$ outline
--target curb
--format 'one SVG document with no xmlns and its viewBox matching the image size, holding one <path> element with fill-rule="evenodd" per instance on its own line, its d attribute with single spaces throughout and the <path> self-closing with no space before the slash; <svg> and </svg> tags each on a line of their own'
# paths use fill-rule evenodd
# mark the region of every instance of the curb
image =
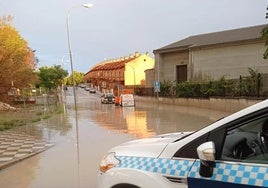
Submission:
<svg viewBox="0 0 268 188">
<path fill-rule="evenodd" d="M 26 155 L 22 157 L 15 159 L 12 160 L 8 162 L 3 162 L 3 164 L 0 164 L 0 171 L 13 165 L 24 160 L 36 155 L 49 149 L 54 146 L 56 145 L 54 144 L 50 145 L 52 146 L 48 146 L 45 148 L 34 152 Z"/>
</svg>

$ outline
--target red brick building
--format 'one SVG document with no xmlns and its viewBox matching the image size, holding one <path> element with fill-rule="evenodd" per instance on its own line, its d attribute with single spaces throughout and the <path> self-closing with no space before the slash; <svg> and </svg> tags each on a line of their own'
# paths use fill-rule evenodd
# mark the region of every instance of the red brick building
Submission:
<svg viewBox="0 0 268 188">
<path fill-rule="evenodd" d="M 95 66 L 85 74 L 84 78 L 84 82 L 91 83 L 92 86 L 96 87 L 99 91 L 104 92 L 116 92 L 124 88 L 133 88 L 137 86 L 145 85 L 145 70 L 149 69 L 154 68 L 154 61 L 147 53 L 142 55 L 137 52 L 136 51 L 135 55 L 131 55 L 121 58 L 110 60 L 100 63 Z"/>
</svg>

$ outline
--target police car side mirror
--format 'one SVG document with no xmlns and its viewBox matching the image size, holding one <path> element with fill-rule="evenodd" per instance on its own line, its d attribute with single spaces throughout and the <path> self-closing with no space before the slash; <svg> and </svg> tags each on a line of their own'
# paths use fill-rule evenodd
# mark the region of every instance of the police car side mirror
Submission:
<svg viewBox="0 0 268 188">
<path fill-rule="evenodd" d="M 199 172 L 200 176 L 207 177 L 211 177 L 213 173 L 213 170 L 215 166 L 215 146 L 213 142 L 211 141 L 209 142 L 207 142 L 200 145 L 197 149 L 198 156 L 200 160 L 200 167 Z"/>
</svg>

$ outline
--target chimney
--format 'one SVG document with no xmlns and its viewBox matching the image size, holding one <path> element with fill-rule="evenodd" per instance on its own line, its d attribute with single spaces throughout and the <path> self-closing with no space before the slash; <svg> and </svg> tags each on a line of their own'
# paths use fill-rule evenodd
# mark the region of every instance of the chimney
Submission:
<svg viewBox="0 0 268 188">
<path fill-rule="evenodd" d="M 141 56 L 140 55 L 140 53 L 139 52 L 135 52 L 135 57 Z"/>
</svg>

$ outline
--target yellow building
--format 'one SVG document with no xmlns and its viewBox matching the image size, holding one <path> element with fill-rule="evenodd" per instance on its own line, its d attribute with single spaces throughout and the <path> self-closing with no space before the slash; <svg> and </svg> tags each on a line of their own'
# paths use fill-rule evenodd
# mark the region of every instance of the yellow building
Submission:
<svg viewBox="0 0 268 188">
<path fill-rule="evenodd" d="M 148 53 L 142 54 L 136 52 L 135 55 L 131 55 L 102 62 L 96 65 L 90 70 L 86 73 L 84 77 L 84 81 L 90 83 L 99 90 L 103 92 L 105 91 L 112 92 L 116 92 L 120 89 L 128 88 L 143 87 L 145 86 L 145 72 L 146 70 L 154 68 L 154 59 L 150 57 Z"/>
</svg>

